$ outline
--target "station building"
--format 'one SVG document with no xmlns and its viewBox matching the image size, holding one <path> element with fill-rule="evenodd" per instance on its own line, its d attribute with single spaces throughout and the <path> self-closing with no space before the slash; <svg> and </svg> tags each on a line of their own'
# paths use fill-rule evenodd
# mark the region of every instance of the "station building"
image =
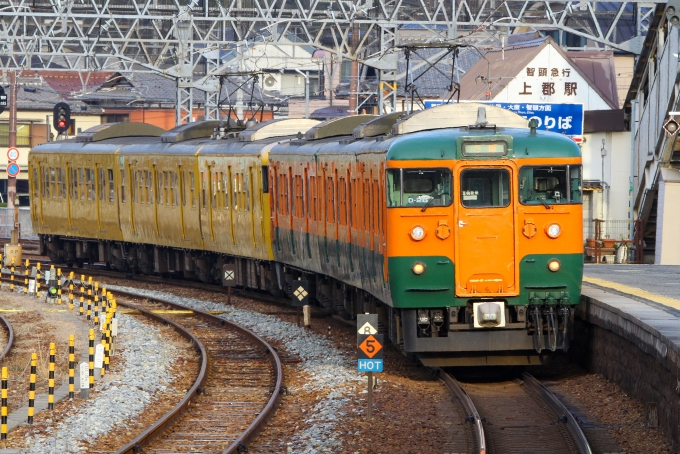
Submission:
<svg viewBox="0 0 680 454">
<path fill-rule="evenodd" d="M 627 239 L 631 237 L 632 215 L 630 208 L 631 142 L 630 132 L 625 130 L 624 118 L 617 79 L 626 88 L 630 77 L 622 79 L 621 74 L 630 74 L 633 62 L 632 56 L 616 56 L 612 51 L 565 51 L 549 36 L 541 36 L 537 33 L 524 33 L 510 36 L 506 45 L 488 50 L 460 79 L 461 89 L 460 100 L 486 101 L 504 103 L 527 104 L 534 109 L 539 122 L 557 133 L 575 119 L 570 116 L 553 116 L 542 110 L 550 108 L 549 104 L 583 104 L 583 136 L 573 138 L 579 143 L 583 154 L 584 206 L 584 238 L 594 236 L 594 219 L 603 220 L 601 238 Z"/>
</svg>

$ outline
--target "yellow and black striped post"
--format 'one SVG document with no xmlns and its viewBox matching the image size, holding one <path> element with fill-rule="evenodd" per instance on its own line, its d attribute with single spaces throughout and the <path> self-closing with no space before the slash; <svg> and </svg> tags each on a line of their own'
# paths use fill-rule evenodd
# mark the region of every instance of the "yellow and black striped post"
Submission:
<svg viewBox="0 0 680 454">
<path fill-rule="evenodd" d="M 24 289 L 24 293 L 27 294 L 28 292 L 29 283 L 30 271 L 30 261 L 26 258 L 25 265 L 25 274 L 24 285 L 25 283 Z"/>
<path fill-rule="evenodd" d="M 38 272 L 40 272 L 41 268 L 41 264 L 40 262 L 36 262 L 38 263 L 36 264 Z"/>
<path fill-rule="evenodd" d="M 55 366 L 55 362 L 56 348 L 55 343 L 50 343 L 49 356 L 49 365 L 48 388 L 48 409 L 50 410 L 54 409 L 54 382 Z"/>
<path fill-rule="evenodd" d="M 81 294 L 79 298 L 80 307 L 79 308 L 79 314 L 81 317 L 84 313 L 84 298 L 82 294 L 82 287 L 81 290 Z"/>
<path fill-rule="evenodd" d="M 91 320 L 92 304 L 89 293 L 90 292 L 88 289 L 87 311 L 86 318 L 88 321 Z"/>
<path fill-rule="evenodd" d="M 14 261 L 14 257 L 12 260 L 12 265 L 10 269 L 11 274 L 10 277 L 10 291 L 14 292 L 14 276 L 15 272 Z"/>
<path fill-rule="evenodd" d="M 37 353 L 32 353 L 31 357 L 30 376 L 29 395 L 28 414 L 28 418 L 27 423 L 32 424 L 33 422 L 34 414 L 35 392 L 36 380 L 37 358 Z"/>
<path fill-rule="evenodd" d="M 89 387 L 90 389 L 94 388 L 94 340 L 95 338 L 93 329 L 90 329 L 89 332 Z"/>
<path fill-rule="evenodd" d="M 75 346 L 74 335 L 70 335 L 69 338 L 69 398 L 72 399 L 75 397 Z"/>
<path fill-rule="evenodd" d="M 7 399 L 8 395 L 8 367 L 2 367 L 1 395 L 1 420 L 0 439 L 5 440 L 7 437 L 7 427 L 8 407 L 8 403 Z"/>
<path fill-rule="evenodd" d="M 105 324 L 104 331 L 105 345 L 104 343 L 105 348 L 104 355 L 104 366 L 103 371 L 109 371 L 110 355 L 111 340 L 110 331 L 111 323 L 110 318 L 108 313 L 107 318 Z"/>
<path fill-rule="evenodd" d="M 38 261 L 38 271 L 36 275 L 36 297 L 39 298 L 40 296 L 40 281 L 39 281 L 41 276 L 39 268 L 40 268 L 40 264 Z"/>
<path fill-rule="evenodd" d="M 57 286 L 58 304 L 62 304 L 62 284 L 61 280 L 62 274 L 61 268 L 57 268 Z"/>
<path fill-rule="evenodd" d="M 73 299 L 73 292 L 72 294 L 69 290 L 68 298 L 69 302 L 69 309 L 73 310 L 72 309 L 74 308 Z"/>
</svg>

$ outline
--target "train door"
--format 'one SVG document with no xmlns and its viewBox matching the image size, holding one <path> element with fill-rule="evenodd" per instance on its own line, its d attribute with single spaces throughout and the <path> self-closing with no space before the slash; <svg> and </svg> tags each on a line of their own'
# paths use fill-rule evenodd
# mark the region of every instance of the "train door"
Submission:
<svg viewBox="0 0 680 454">
<path fill-rule="evenodd" d="M 516 169 L 514 165 L 472 165 L 468 163 L 459 163 L 455 168 L 457 219 L 455 242 L 456 295 L 465 297 L 484 296 L 513 296 L 518 294 L 518 264 L 516 260 L 515 212 L 516 206 L 513 192 Z"/>
</svg>

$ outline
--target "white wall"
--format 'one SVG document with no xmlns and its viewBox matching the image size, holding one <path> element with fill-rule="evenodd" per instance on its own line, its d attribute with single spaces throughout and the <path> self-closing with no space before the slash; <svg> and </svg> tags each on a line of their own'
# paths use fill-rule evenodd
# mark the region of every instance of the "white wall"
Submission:
<svg viewBox="0 0 680 454">
<path fill-rule="evenodd" d="M 583 159 L 583 180 L 603 181 L 606 185 L 603 191 L 593 198 L 592 216 L 600 219 L 620 221 L 628 220 L 630 215 L 629 205 L 630 201 L 630 156 L 631 152 L 630 141 L 630 132 L 612 132 L 588 133 L 584 135 L 585 143 L 581 144 Z M 602 150 L 603 145 L 605 150 L 604 163 L 604 173 L 603 168 Z"/>
<path fill-rule="evenodd" d="M 664 265 L 680 265 L 680 243 L 679 239 L 680 227 L 680 206 L 677 201 L 680 200 L 680 172 L 676 169 L 662 169 L 662 178 L 659 184 L 658 202 L 657 209 L 657 223 L 655 257 L 655 264 Z"/>
</svg>

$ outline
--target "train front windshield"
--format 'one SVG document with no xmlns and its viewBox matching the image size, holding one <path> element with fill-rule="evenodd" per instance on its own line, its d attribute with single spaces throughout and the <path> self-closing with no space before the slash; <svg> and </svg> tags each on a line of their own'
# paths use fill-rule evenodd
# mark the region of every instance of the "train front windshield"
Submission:
<svg viewBox="0 0 680 454">
<path fill-rule="evenodd" d="M 525 166 L 520 168 L 519 175 L 519 194 L 520 202 L 525 205 L 578 203 L 582 203 L 581 170 L 581 165 L 565 165 L 563 166 Z"/>
<path fill-rule="evenodd" d="M 439 168 L 431 169 L 388 169 L 387 173 L 388 195 L 388 207 L 420 207 L 447 206 L 451 204 L 452 173 L 450 169 Z"/>
</svg>

